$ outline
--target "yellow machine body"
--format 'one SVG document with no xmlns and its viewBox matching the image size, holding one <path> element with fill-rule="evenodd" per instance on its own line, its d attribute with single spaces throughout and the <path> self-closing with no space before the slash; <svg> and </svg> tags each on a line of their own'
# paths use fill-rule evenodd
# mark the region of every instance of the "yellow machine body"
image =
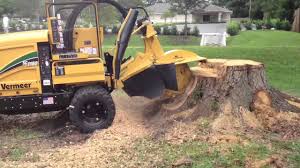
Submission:
<svg viewBox="0 0 300 168">
<path fill-rule="evenodd" d="M 114 53 L 109 54 L 103 50 L 104 32 L 102 27 L 98 25 L 98 14 L 96 10 L 96 22 L 97 27 L 87 28 L 76 28 L 74 27 L 70 35 L 72 44 L 67 47 L 61 42 L 63 37 L 59 25 L 59 16 L 51 16 L 47 10 L 48 20 L 48 30 L 23 32 L 0 35 L 0 101 L 6 104 L 0 107 L 0 111 L 14 111 L 18 109 L 22 111 L 23 106 L 22 102 L 27 101 L 34 100 L 36 104 L 28 105 L 27 109 L 34 108 L 48 111 L 67 107 L 75 91 L 82 86 L 97 85 L 101 85 L 111 92 L 115 89 L 123 89 L 131 96 L 141 96 L 153 93 L 155 89 L 160 89 L 177 93 L 182 93 L 185 89 L 192 77 L 188 64 L 192 62 L 202 61 L 206 59 L 194 53 L 182 50 L 174 50 L 166 52 L 162 48 L 155 30 L 151 22 L 146 20 L 139 25 L 136 30 L 127 32 L 129 28 L 133 28 L 137 19 L 137 11 L 131 8 L 125 18 L 118 35 L 115 48 L 113 49 Z M 144 31 L 141 37 L 144 41 L 145 47 L 144 52 L 139 52 L 133 57 L 123 62 L 121 47 L 126 50 L 128 42 L 124 46 L 124 35 L 129 40 L 131 36 L 142 30 Z M 86 5 L 91 5 L 96 7 L 97 4 L 93 2 L 82 2 Z M 52 4 L 47 6 L 49 11 Z M 14 102 L 21 105 L 15 106 Z M 134 20 L 134 24 L 128 24 Z M 8 98 L 12 102 L 6 102 Z M 58 47 L 67 48 L 62 50 Z M 49 103 L 53 106 L 48 107 Z M 140 93 L 133 93 L 136 91 Z"/>
<path fill-rule="evenodd" d="M 37 57 L 38 52 L 37 43 L 45 42 L 49 42 L 48 35 L 48 31 L 34 31 L 17 33 L 13 33 L 5 35 L 0 35 L 0 53 L 1 57 L 0 68 L 0 81 L 3 87 L 0 88 L 0 96 L 6 96 L 26 95 L 35 94 L 42 94 L 40 74 Z M 200 61 L 205 59 L 192 52 L 181 50 L 175 50 L 164 52 L 161 46 L 156 33 L 151 24 L 147 23 L 147 35 L 143 37 L 145 44 L 145 53 L 139 53 L 125 64 L 122 65 L 121 78 L 115 82 L 115 87 L 119 89 L 123 88 L 123 82 L 132 77 L 140 73 L 154 65 L 161 65 L 175 63 L 178 68 L 178 73 L 180 68 L 184 67 L 189 68 L 183 64 L 191 62 Z M 65 71 L 65 76 L 56 76 L 54 71 L 52 71 L 53 81 L 53 85 L 58 85 L 62 84 L 71 85 L 78 85 L 86 83 L 100 82 L 104 84 L 110 83 L 105 77 L 105 62 L 97 53 L 92 54 L 78 53 L 76 59 L 72 58 L 62 58 L 58 55 L 52 55 L 52 68 L 53 70 L 63 64 L 71 63 L 75 61 L 92 61 L 95 63 L 89 64 L 64 65 Z M 96 35 L 96 28 L 79 28 L 74 31 L 74 46 L 77 51 L 79 51 L 83 48 L 97 48 L 97 41 L 103 42 L 103 28 L 98 28 L 101 35 L 98 40 Z M 179 78 L 186 76 L 184 75 L 178 75 L 178 81 L 186 81 Z M 4 84 L 8 87 L 15 87 L 9 90 L 5 89 Z M 36 60 L 28 64 L 27 61 L 32 59 Z M 87 41 L 91 42 L 87 45 L 83 44 Z M 23 87 L 19 87 L 15 85 L 26 85 Z M 180 87 L 181 90 L 185 87 Z"/>
<path fill-rule="evenodd" d="M 37 61 L 37 42 L 48 42 L 48 35 L 47 31 L 32 31 L 30 32 L 12 33 L 10 34 L 0 35 L 0 81 L 1 85 L 0 90 L 0 96 L 13 96 L 22 95 L 41 94 L 42 92 L 40 82 L 40 74 L 39 67 Z M 34 60 L 31 62 L 27 61 Z"/>
<path fill-rule="evenodd" d="M 45 30 L 41 31 L 34 31 L 14 33 L 0 35 L 0 54 L 1 58 L 0 65 L 0 81 L 1 85 L 0 90 L 0 96 L 14 96 L 29 95 L 42 94 L 40 72 L 38 57 L 38 43 L 49 42 L 48 35 L 48 31 Z M 76 61 L 91 61 L 95 63 L 88 64 L 64 65 L 65 71 L 65 76 L 56 76 L 54 71 L 52 71 L 53 81 L 53 85 L 67 84 L 74 85 L 79 85 L 84 83 L 99 82 L 105 83 L 105 73 L 103 60 L 97 55 L 92 55 L 79 53 L 76 59 L 59 58 L 59 55 L 52 55 L 52 68 L 53 70 L 58 66 Z M 79 29 L 74 32 L 77 36 L 75 40 L 76 47 L 79 49 L 84 45 L 80 45 L 87 39 L 91 40 L 92 42 L 89 47 L 94 47 L 93 45 L 97 44 L 97 39 L 91 38 L 95 33 L 95 29 Z"/>
</svg>

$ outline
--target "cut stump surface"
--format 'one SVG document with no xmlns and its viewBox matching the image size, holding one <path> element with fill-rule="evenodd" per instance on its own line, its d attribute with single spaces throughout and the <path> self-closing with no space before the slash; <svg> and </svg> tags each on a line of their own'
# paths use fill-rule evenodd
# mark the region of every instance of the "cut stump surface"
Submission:
<svg viewBox="0 0 300 168">
<path fill-rule="evenodd" d="M 266 128 L 271 130 L 275 128 L 276 123 L 283 122 L 296 123 L 295 127 L 300 128 L 299 116 L 300 108 L 296 105 L 298 98 L 289 96 L 269 86 L 265 70 L 264 64 L 249 60 L 237 60 L 211 59 L 201 63 L 197 67 L 191 68 L 195 76 L 195 80 L 183 95 L 178 96 L 166 104 L 162 106 L 162 114 L 167 118 L 181 114 L 188 111 L 188 115 L 180 116 L 185 121 L 189 120 L 192 121 L 197 119 L 202 116 L 215 116 L 216 118 L 212 126 L 214 130 L 223 131 L 221 130 L 232 131 L 241 128 Z M 292 121 L 281 117 L 283 116 L 287 118 L 292 115 Z M 284 130 L 289 128 L 280 128 Z"/>
</svg>

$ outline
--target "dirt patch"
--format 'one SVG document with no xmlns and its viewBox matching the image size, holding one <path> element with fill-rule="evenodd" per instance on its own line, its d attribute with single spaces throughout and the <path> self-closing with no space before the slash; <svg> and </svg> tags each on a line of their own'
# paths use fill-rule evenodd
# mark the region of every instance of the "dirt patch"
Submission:
<svg viewBox="0 0 300 168">
<path fill-rule="evenodd" d="M 250 161 L 247 163 L 247 167 L 250 168 L 257 168 L 268 167 L 281 168 L 286 167 L 286 166 L 281 159 L 281 157 L 279 156 L 273 156 L 271 157 L 263 160 L 257 161 Z"/>
</svg>

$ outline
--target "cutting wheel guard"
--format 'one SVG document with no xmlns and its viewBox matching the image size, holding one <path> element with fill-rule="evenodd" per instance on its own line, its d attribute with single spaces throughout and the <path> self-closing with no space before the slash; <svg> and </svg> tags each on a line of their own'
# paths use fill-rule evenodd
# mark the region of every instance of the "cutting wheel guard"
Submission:
<svg viewBox="0 0 300 168">
<path fill-rule="evenodd" d="M 174 64 L 168 64 L 164 65 L 159 65 L 153 66 L 131 78 L 125 81 L 123 90 L 131 97 L 135 96 L 139 96 L 146 97 L 151 99 L 160 97 L 164 94 L 166 90 L 179 93 L 184 92 L 189 82 L 192 78 L 192 74 L 187 64 L 176 65 Z"/>
</svg>

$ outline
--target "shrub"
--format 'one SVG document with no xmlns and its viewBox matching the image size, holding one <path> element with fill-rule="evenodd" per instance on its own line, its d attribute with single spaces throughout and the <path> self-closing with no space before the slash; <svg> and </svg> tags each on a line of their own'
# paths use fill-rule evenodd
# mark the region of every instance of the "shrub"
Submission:
<svg viewBox="0 0 300 168">
<path fill-rule="evenodd" d="M 187 35 L 191 35 L 191 28 L 189 27 L 184 27 L 183 31 L 182 29 L 181 35 L 186 35 L 186 31 L 187 31 Z"/>
<path fill-rule="evenodd" d="M 270 19 L 270 24 L 272 29 L 273 28 L 279 29 L 280 27 L 280 20 L 278 19 Z"/>
<path fill-rule="evenodd" d="M 89 28 L 89 23 L 85 22 L 86 23 L 82 23 L 81 26 L 83 26 L 85 28 Z"/>
<path fill-rule="evenodd" d="M 251 24 L 255 24 L 257 29 L 261 29 L 263 28 L 270 29 L 274 28 L 278 30 L 283 30 L 290 31 L 291 29 L 291 25 L 288 20 L 273 19 L 269 19 L 267 20 L 253 20 L 252 22 L 246 21 L 241 21 L 241 25 L 242 23 L 246 28 L 247 30 L 251 30 L 252 28 Z"/>
<path fill-rule="evenodd" d="M 112 33 L 114 34 L 118 34 L 119 30 L 119 27 L 117 26 L 113 26 L 112 29 Z"/>
<path fill-rule="evenodd" d="M 284 20 L 280 22 L 279 30 L 280 29 L 281 30 L 290 31 L 292 27 L 289 21 L 288 20 Z"/>
<path fill-rule="evenodd" d="M 241 20 L 240 23 L 242 24 L 244 24 L 249 21 L 247 20 Z"/>
<path fill-rule="evenodd" d="M 197 26 L 194 26 L 193 30 L 192 31 L 192 35 L 197 36 L 199 36 L 200 31 L 199 30 Z"/>
<path fill-rule="evenodd" d="M 43 29 L 47 29 L 48 27 L 48 23 L 46 22 L 42 22 L 43 28 Z"/>
<path fill-rule="evenodd" d="M 17 21 L 13 20 L 10 20 L 9 25 L 10 29 L 8 30 L 11 32 L 15 32 L 17 29 L 17 23 L 18 25 Z M 1 24 L 1 26 L 2 26 L 2 25 Z"/>
<path fill-rule="evenodd" d="M 230 23 L 227 28 L 227 33 L 232 36 L 234 36 L 238 34 L 239 34 L 240 28 L 240 26 L 238 22 L 233 21 L 231 22 Z"/>
<path fill-rule="evenodd" d="M 38 25 L 35 23 L 31 23 L 29 24 L 30 26 L 30 30 L 37 30 L 38 29 Z"/>
<path fill-rule="evenodd" d="M 252 22 L 251 21 L 247 21 L 243 23 L 243 24 L 247 30 L 252 30 Z"/>
<path fill-rule="evenodd" d="M 251 23 L 255 24 L 258 30 L 262 29 L 264 25 L 264 21 L 262 20 L 255 20 Z"/>
<path fill-rule="evenodd" d="M 174 25 L 174 27 L 173 25 L 170 31 L 170 34 L 173 35 L 177 35 L 178 33 L 177 26 Z"/>
<path fill-rule="evenodd" d="M 267 29 L 271 29 L 272 27 L 271 21 L 268 19 L 269 20 L 264 20 L 264 25 Z"/>
<path fill-rule="evenodd" d="M 275 27 L 278 31 L 280 28 L 281 24 L 281 20 L 279 19 L 272 19 L 271 22 L 271 24 L 275 26 L 274 29 Z"/>
<path fill-rule="evenodd" d="M 163 27 L 163 35 L 170 35 L 171 34 L 170 30 L 168 26 L 164 26 L 166 27 Z"/>
<path fill-rule="evenodd" d="M 3 22 L 1 18 L 0 21 L 0 32 L 1 32 L 5 31 L 3 29 L 3 25 L 2 27 L 3 23 L 1 22 Z"/>
<path fill-rule="evenodd" d="M 107 26 L 103 25 L 102 25 L 104 33 L 104 34 L 108 34 L 107 30 Z"/>
<path fill-rule="evenodd" d="M 158 35 L 162 34 L 161 33 L 161 26 L 157 25 L 155 26 L 154 27 L 154 28 Z"/>
</svg>

